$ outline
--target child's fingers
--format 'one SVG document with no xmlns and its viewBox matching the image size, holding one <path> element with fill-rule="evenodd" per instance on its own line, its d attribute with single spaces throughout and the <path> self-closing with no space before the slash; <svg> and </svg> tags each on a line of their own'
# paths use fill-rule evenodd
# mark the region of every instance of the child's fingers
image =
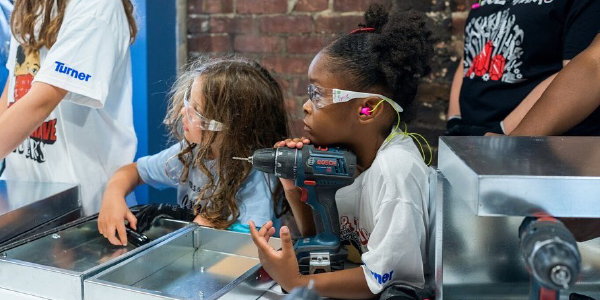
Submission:
<svg viewBox="0 0 600 300">
<path fill-rule="evenodd" d="M 281 182 L 284 189 L 284 191 L 295 189 L 297 188 L 295 185 L 294 181 L 290 179 L 286 179 L 280 178 L 280 182 Z"/>
<path fill-rule="evenodd" d="M 116 229 L 114 225 L 109 225 L 107 228 L 106 234 L 105 236 L 109 241 L 111 244 L 119 246 L 123 244 L 116 238 L 115 233 Z"/>
<path fill-rule="evenodd" d="M 104 235 L 103 232 L 103 223 L 99 220 L 97 224 L 98 232 L 99 230 L 100 235 Z"/>
<path fill-rule="evenodd" d="M 254 222 L 250 221 L 249 220 L 249 225 L 252 239 L 255 244 L 260 252 L 262 251 L 266 255 L 273 252 L 273 251 L 277 252 L 267 243 L 266 239 L 259 236 L 259 232 L 256 229 Z"/>
<path fill-rule="evenodd" d="M 266 222 L 263 226 L 264 229 L 265 227 L 268 231 L 268 229 L 273 227 L 273 222 L 270 220 Z"/>
<path fill-rule="evenodd" d="M 282 251 L 287 254 L 291 253 L 293 254 L 294 253 L 293 244 L 291 237 L 291 235 L 288 227 L 286 226 L 282 226 L 280 230 L 281 239 L 282 245 Z"/>
<path fill-rule="evenodd" d="M 266 234 L 268 229 L 266 228 L 268 227 L 264 226 L 260 228 L 258 232 L 258 236 L 261 237 L 265 237 Z"/>
<path fill-rule="evenodd" d="M 254 243 L 258 246 L 258 242 L 257 241 L 259 237 L 258 232 L 256 229 L 255 224 L 253 221 L 249 221 L 248 223 L 250 231 L 250 234 L 252 239 Z"/>
<path fill-rule="evenodd" d="M 130 228 L 137 230 L 137 218 L 128 210 L 126 215 L 126 219 L 128 220 Z"/>
<path fill-rule="evenodd" d="M 271 236 L 272 237 L 275 233 L 275 228 L 271 227 L 267 232 L 267 233 L 265 237 L 266 241 L 269 242 Z"/>
<path fill-rule="evenodd" d="M 269 231 L 272 227 L 273 225 L 272 221 L 269 221 L 263 225 L 260 229 L 259 232 L 259 236 L 264 237 L 266 238 Z"/>
<path fill-rule="evenodd" d="M 127 246 L 127 236 L 125 226 L 123 222 L 117 224 L 117 230 L 120 242 L 121 242 L 120 245 Z"/>
</svg>

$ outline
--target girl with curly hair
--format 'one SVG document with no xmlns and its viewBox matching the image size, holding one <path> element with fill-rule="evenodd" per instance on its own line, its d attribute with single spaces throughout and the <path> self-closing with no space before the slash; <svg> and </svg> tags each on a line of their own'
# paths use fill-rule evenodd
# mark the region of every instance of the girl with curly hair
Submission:
<svg viewBox="0 0 600 300">
<path fill-rule="evenodd" d="M 415 12 L 389 13 L 381 6 L 373 4 L 365 14 L 366 24 L 333 42 L 317 54 L 309 68 L 309 99 L 303 106 L 306 138 L 281 141 L 277 146 L 301 148 L 304 144 L 312 142 L 324 146 L 343 146 L 357 155 L 357 169 L 361 172 L 351 185 L 340 189 L 336 194 L 342 242 L 355 248 L 360 255 L 361 267 L 326 273 L 307 275 L 300 274 L 288 227 L 283 226 L 280 231 L 283 247 L 279 252 L 266 243 L 275 231 L 269 222 L 258 231 L 251 223 L 250 228 L 263 268 L 286 290 L 307 285 L 313 279 L 315 289 L 320 295 L 333 298 L 360 299 L 372 298 L 390 285 L 403 284 L 420 288 L 424 287 L 427 258 L 426 251 L 429 222 L 428 212 L 429 186 L 428 179 L 430 170 L 424 162 L 424 156 L 417 146 L 420 142 L 400 125 L 400 115 L 405 120 L 410 118 L 420 78 L 429 71 L 428 62 L 433 51 L 430 31 L 426 28 L 424 16 Z M 305 236 L 314 235 L 315 227 L 310 208 L 300 200 L 302 191 L 289 180 L 281 180 L 288 200 L 301 233 Z"/>
<path fill-rule="evenodd" d="M 251 169 L 250 165 L 232 159 L 232 157 L 249 157 L 255 149 L 269 147 L 288 135 L 287 115 L 285 110 L 283 96 L 279 86 L 269 72 L 256 62 L 238 57 L 225 57 L 209 59 L 197 59 L 178 79 L 174 85 L 169 110 L 165 121 L 177 143 L 157 154 L 141 158 L 136 162 L 119 169 L 108 183 L 99 217 L 98 230 L 115 245 L 127 245 L 124 220 L 128 220 L 130 226 L 135 230 L 137 221 L 127 206 L 124 197 L 140 184 L 146 183 L 156 188 L 162 189 L 170 187 L 177 188 L 177 201 L 180 206 L 195 210 L 196 215 L 195 222 L 201 225 L 249 233 L 247 222 L 252 221 L 261 225 L 274 218 L 274 207 L 276 203 L 275 183 L 265 174 Z M 118 231 L 118 240 L 114 235 Z"/>
</svg>

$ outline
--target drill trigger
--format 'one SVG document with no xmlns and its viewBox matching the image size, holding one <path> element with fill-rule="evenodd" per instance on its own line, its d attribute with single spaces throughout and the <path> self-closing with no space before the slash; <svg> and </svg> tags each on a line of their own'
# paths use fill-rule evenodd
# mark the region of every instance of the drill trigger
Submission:
<svg viewBox="0 0 600 300">
<path fill-rule="evenodd" d="M 301 201 L 305 203 L 307 202 L 308 198 L 308 190 L 305 188 L 301 187 Z"/>
</svg>

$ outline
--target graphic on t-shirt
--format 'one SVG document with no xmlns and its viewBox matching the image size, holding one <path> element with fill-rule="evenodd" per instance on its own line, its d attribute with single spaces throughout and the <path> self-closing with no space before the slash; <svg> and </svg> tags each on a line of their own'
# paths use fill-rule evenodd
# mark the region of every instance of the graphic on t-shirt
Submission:
<svg viewBox="0 0 600 300">
<path fill-rule="evenodd" d="M 25 49 L 22 45 L 18 45 L 16 53 L 16 58 L 14 74 L 15 85 L 14 86 L 14 100 L 8 104 L 9 108 L 27 94 L 31 87 L 34 78 L 40 68 L 40 58 L 39 51 Z M 52 145 L 57 141 L 56 132 L 57 118 L 46 121 L 42 124 L 31 134 L 29 138 L 19 145 L 13 152 L 19 154 L 24 155 L 28 158 L 40 163 L 46 162 L 44 147 L 48 144 Z"/>
<path fill-rule="evenodd" d="M 465 77 L 472 79 L 476 77 L 480 77 L 485 81 L 491 80 L 509 83 L 515 83 L 524 80 L 523 76 L 519 68 L 522 64 L 521 57 L 523 53 L 522 45 L 524 37 L 524 32 L 516 22 L 516 16 L 510 13 L 510 9 L 505 10 L 488 16 L 477 17 L 470 20 L 465 29 L 465 54 L 464 63 Z"/>
<path fill-rule="evenodd" d="M 31 87 L 32 82 L 35 76 L 40 68 L 40 62 L 39 51 L 25 50 L 23 46 L 19 45 L 17 49 L 17 52 L 14 75 L 15 77 L 14 100 L 13 104 L 17 102 L 20 99 L 28 92 Z"/>
<path fill-rule="evenodd" d="M 343 244 L 348 244 L 354 246 L 360 253 L 362 256 L 362 247 L 366 246 L 369 240 L 370 234 L 366 229 L 359 227 L 359 222 L 357 218 L 353 218 L 352 223 L 349 216 L 342 216 L 340 219 L 340 239 Z"/>
</svg>

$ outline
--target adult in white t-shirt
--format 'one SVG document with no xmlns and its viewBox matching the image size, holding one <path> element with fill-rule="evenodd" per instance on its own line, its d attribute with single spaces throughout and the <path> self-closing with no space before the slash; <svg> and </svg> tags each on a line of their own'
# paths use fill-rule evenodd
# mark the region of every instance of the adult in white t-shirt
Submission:
<svg viewBox="0 0 600 300">
<path fill-rule="evenodd" d="M 79 183 L 85 215 L 98 212 L 104 188 L 112 173 L 120 167 L 133 161 L 137 144 L 132 117 L 132 88 L 130 55 L 131 33 L 129 22 L 131 11 L 127 12 L 124 5 L 131 5 L 130 0 L 70 0 L 64 9 L 64 17 L 54 44 L 49 48 L 43 47 L 37 52 L 18 42 L 23 40 L 13 35 L 8 60 L 9 78 L 0 102 L 0 157 L 6 157 L 6 169 L 1 178 L 10 180 Z M 53 19 L 60 9 L 54 1 Z M 40 24 L 36 24 L 39 31 Z"/>
</svg>

